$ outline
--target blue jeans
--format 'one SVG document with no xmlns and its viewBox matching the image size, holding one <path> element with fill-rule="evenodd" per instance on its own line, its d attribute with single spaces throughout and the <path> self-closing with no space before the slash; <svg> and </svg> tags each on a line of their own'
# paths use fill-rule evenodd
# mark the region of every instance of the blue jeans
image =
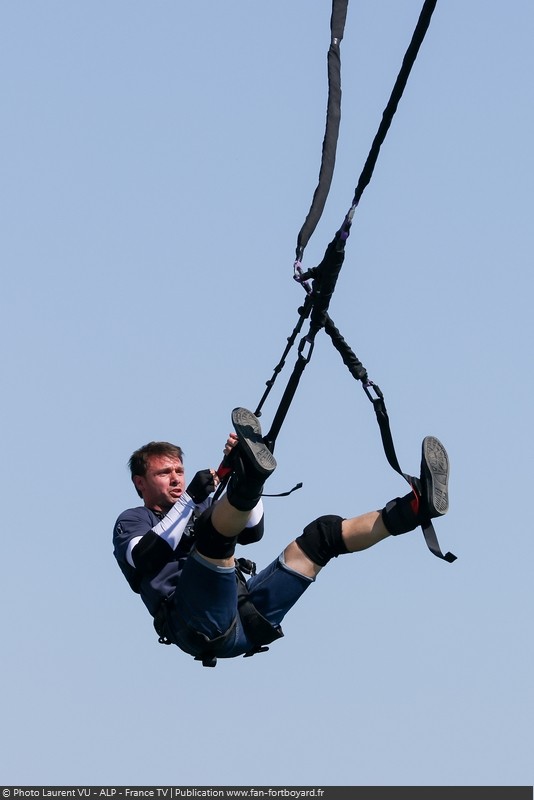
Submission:
<svg viewBox="0 0 534 800">
<path fill-rule="evenodd" d="M 189 556 L 177 581 L 176 590 L 168 605 L 167 618 L 173 634 L 173 639 L 179 647 L 192 655 L 198 655 L 191 643 L 188 631 L 193 630 L 204 634 L 211 640 L 225 633 L 235 624 L 234 630 L 217 657 L 229 658 L 241 655 L 253 649 L 254 645 L 247 637 L 237 611 L 237 582 L 234 568 L 219 567 L 205 560 L 194 549 Z M 287 567 L 282 555 L 246 582 L 250 600 L 261 614 L 274 626 L 280 625 L 285 615 L 313 581 Z"/>
</svg>

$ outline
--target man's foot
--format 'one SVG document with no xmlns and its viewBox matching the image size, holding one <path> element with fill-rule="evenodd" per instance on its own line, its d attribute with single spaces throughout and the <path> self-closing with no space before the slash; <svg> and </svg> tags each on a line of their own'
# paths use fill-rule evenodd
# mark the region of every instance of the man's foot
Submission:
<svg viewBox="0 0 534 800">
<path fill-rule="evenodd" d="M 437 438 L 430 436 L 424 438 L 422 445 L 421 474 L 420 479 L 413 479 L 412 491 L 403 497 L 396 498 L 388 503 L 382 511 L 382 518 L 387 530 L 393 535 L 403 534 L 413 530 L 420 525 L 426 525 L 432 519 L 446 514 L 449 506 L 448 495 L 449 460 L 445 448 Z"/>
<path fill-rule="evenodd" d="M 421 479 L 423 491 L 423 498 L 426 503 L 426 509 L 431 519 L 446 514 L 449 506 L 448 495 L 449 460 L 444 446 L 436 437 L 428 436 L 422 442 Z"/>
<path fill-rule="evenodd" d="M 239 441 L 239 448 L 249 464 L 257 474 L 265 478 L 272 474 L 277 466 L 275 458 L 263 441 L 260 423 L 257 417 L 250 411 L 244 408 L 239 407 L 232 410 L 232 422 Z"/>
</svg>

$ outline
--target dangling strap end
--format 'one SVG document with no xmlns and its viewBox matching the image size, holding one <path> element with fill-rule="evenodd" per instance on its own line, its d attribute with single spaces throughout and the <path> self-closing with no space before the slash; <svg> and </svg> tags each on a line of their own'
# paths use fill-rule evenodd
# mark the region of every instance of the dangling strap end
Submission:
<svg viewBox="0 0 534 800">
<path fill-rule="evenodd" d="M 429 522 L 421 526 L 427 546 L 432 553 L 437 557 L 449 563 L 453 563 L 458 557 L 448 551 L 445 555 L 441 551 L 434 528 L 431 522 Z"/>
<path fill-rule="evenodd" d="M 273 494 L 267 494 L 263 493 L 261 497 L 270 497 L 274 498 L 279 497 L 284 497 L 288 496 L 295 491 L 300 489 L 303 487 L 303 483 L 299 482 L 291 489 L 287 491 L 279 493 Z"/>
</svg>

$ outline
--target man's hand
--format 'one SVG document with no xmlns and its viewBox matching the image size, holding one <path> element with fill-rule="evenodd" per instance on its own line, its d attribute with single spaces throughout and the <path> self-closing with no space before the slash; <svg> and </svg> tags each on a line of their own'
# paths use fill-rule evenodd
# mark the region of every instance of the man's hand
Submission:
<svg viewBox="0 0 534 800">
<path fill-rule="evenodd" d="M 214 469 L 206 469 L 197 472 L 186 490 L 187 493 L 197 506 L 202 503 L 214 492 L 219 480 Z"/>
<path fill-rule="evenodd" d="M 223 450 L 224 458 L 219 467 L 217 473 L 217 477 L 221 480 L 225 480 L 232 470 L 231 462 L 230 458 L 234 449 L 238 443 L 238 439 L 236 433 L 230 433 Z"/>
<path fill-rule="evenodd" d="M 230 433 L 226 442 L 223 452 L 224 456 L 228 456 L 236 445 L 238 444 L 238 439 L 236 433 Z"/>
</svg>

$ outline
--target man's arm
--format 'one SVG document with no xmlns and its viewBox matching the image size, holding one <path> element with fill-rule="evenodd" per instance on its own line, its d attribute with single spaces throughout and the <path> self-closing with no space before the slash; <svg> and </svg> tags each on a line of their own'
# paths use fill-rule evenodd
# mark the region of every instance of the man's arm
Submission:
<svg viewBox="0 0 534 800">
<path fill-rule="evenodd" d="M 193 512 L 196 508 L 202 511 L 215 487 L 216 478 L 214 469 L 205 469 L 197 472 L 188 487 L 161 521 L 141 536 L 133 536 L 129 542 L 126 553 L 126 559 L 131 566 L 144 570 L 148 558 L 151 562 L 155 558 L 154 564 L 151 563 L 150 571 L 153 571 L 154 566 L 159 564 L 163 566 L 172 558 L 172 554 L 178 545 Z"/>
<path fill-rule="evenodd" d="M 164 518 L 143 535 L 133 537 L 128 544 L 126 552 L 126 559 L 131 566 L 140 567 L 139 556 L 149 548 L 152 542 L 152 549 L 156 548 L 161 554 L 170 555 L 176 548 L 195 508 L 195 503 L 186 491 L 176 502 Z M 148 540 L 144 542 L 144 546 L 137 551 L 137 559 L 132 551 L 148 536 Z M 154 537 L 161 541 L 160 545 Z M 166 558 L 164 563 L 170 559 Z"/>
</svg>

